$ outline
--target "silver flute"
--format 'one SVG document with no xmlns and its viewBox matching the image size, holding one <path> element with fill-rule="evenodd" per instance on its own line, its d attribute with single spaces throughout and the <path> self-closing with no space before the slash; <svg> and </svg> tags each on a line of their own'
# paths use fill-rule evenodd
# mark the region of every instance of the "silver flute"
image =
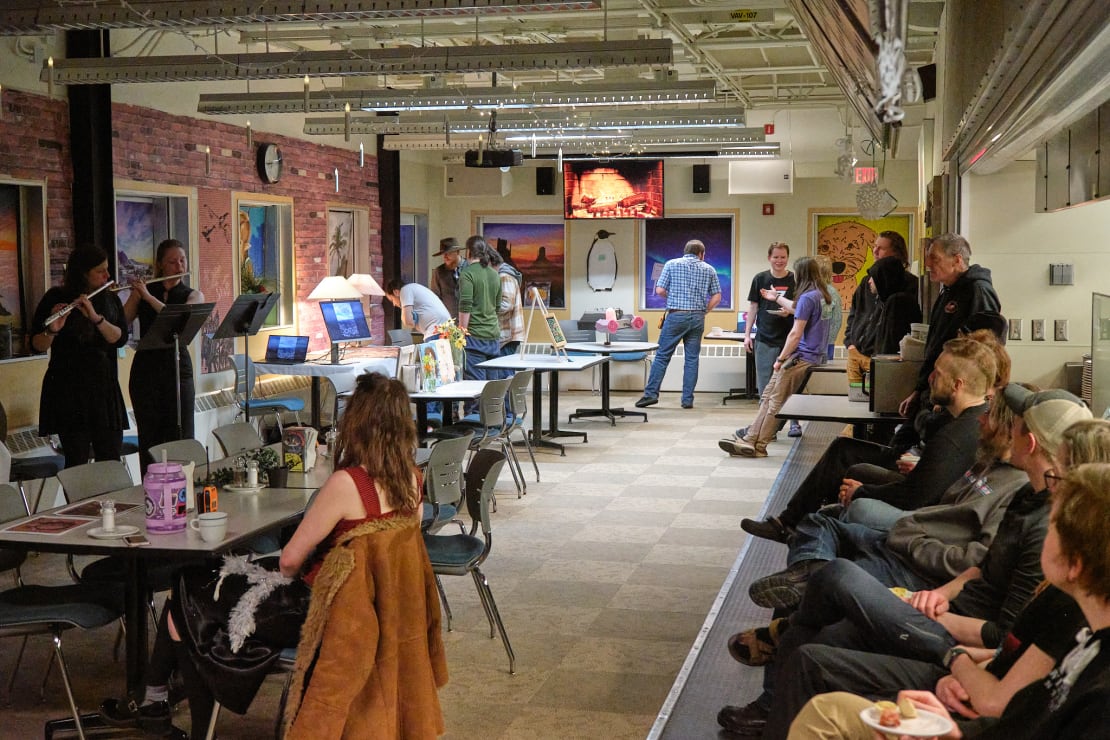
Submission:
<svg viewBox="0 0 1110 740">
<path fill-rule="evenodd" d="M 77 307 L 78 300 L 75 300 L 50 316 L 44 322 L 44 326 L 48 326 L 69 313 Z M 94 291 L 85 296 L 90 299 L 113 284 L 114 280 L 110 280 Z"/>
</svg>

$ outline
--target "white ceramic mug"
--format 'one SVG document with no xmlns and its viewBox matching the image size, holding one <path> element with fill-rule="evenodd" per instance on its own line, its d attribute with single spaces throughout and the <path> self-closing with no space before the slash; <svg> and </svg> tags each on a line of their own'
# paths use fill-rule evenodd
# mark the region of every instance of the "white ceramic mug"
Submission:
<svg viewBox="0 0 1110 740">
<path fill-rule="evenodd" d="M 198 531 L 202 540 L 207 543 L 216 543 L 221 541 L 225 538 L 227 531 L 227 512 L 218 511 L 200 514 L 190 522 L 190 526 L 193 530 Z"/>
</svg>

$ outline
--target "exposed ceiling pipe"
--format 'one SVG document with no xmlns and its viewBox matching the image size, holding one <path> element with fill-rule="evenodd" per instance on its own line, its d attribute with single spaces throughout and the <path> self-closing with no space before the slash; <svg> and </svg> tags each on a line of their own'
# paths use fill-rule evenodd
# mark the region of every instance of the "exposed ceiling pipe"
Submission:
<svg viewBox="0 0 1110 740">
<path fill-rule="evenodd" d="M 677 40 L 691 57 L 704 66 L 719 84 L 719 92 L 726 95 L 732 92 L 745 107 L 751 103 L 750 98 L 744 90 L 742 82 L 733 78 L 718 62 L 699 48 L 697 41 L 687 30 L 685 26 L 672 20 L 669 15 L 661 10 L 655 0 L 639 0 L 641 7 L 662 27 L 674 35 Z"/>
</svg>

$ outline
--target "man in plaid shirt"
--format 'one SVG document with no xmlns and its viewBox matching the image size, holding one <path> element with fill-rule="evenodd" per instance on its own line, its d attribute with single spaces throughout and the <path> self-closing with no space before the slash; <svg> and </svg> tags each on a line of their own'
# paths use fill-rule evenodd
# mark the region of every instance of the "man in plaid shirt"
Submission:
<svg viewBox="0 0 1110 740">
<path fill-rule="evenodd" d="M 693 239 L 686 243 L 683 257 L 667 261 L 655 288 L 656 294 L 666 298 L 666 309 L 659 339 L 659 344 L 643 396 L 635 403 L 636 407 L 643 408 L 657 403 L 659 390 L 671 358 L 679 342 L 683 343 L 685 356 L 681 402 L 683 409 L 693 408 L 694 394 L 698 374 L 701 339 L 704 332 L 705 313 L 717 306 L 721 298 L 720 284 L 715 269 L 703 261 L 706 246 L 699 240 Z"/>
</svg>

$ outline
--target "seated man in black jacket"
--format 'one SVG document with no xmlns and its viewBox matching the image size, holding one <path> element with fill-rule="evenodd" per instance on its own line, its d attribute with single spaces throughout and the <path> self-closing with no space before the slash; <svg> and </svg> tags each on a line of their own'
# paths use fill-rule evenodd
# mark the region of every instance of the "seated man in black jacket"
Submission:
<svg viewBox="0 0 1110 740">
<path fill-rule="evenodd" d="M 889 503 L 903 510 L 911 510 L 936 503 L 942 493 L 973 464 L 979 436 L 978 417 L 988 409 L 985 397 L 995 382 L 997 364 L 993 350 L 983 343 L 968 339 L 958 339 L 948 342 L 930 379 L 934 397 L 943 408 L 927 429 L 920 460 L 904 474 L 895 471 L 902 450 L 846 437 L 836 438 L 796 491 L 783 512 L 764 521 L 744 519 L 740 525 L 749 534 L 786 543 L 804 515 L 815 512 L 823 505 L 839 501 L 845 505 L 853 499 L 872 498 Z M 848 468 L 858 464 L 870 464 L 868 470 L 872 482 L 861 483 Z"/>
</svg>

